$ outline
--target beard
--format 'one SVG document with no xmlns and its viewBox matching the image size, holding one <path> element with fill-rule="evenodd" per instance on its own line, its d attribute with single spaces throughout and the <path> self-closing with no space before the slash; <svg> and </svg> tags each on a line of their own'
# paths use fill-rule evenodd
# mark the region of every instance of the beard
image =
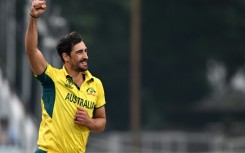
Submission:
<svg viewBox="0 0 245 153">
<path fill-rule="evenodd" d="M 76 70 L 79 72 L 83 72 L 88 70 L 88 67 L 84 68 L 86 67 L 80 67 Z"/>
<path fill-rule="evenodd" d="M 78 72 L 83 72 L 88 70 L 88 59 L 81 59 L 79 60 L 73 60 L 69 61 L 69 64 L 72 70 Z"/>
<path fill-rule="evenodd" d="M 74 69 L 78 72 L 83 72 L 88 70 L 88 67 L 87 60 L 80 60 L 77 65 L 76 69 Z"/>
</svg>

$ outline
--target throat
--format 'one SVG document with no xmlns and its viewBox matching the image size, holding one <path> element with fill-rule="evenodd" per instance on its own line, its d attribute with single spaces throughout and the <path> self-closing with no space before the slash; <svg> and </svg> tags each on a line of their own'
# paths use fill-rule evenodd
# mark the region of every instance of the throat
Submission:
<svg viewBox="0 0 245 153">
<path fill-rule="evenodd" d="M 78 77 L 73 77 L 73 81 L 74 83 L 77 87 L 77 88 L 81 89 L 80 88 L 83 83 L 85 79 L 85 75 L 83 73 L 81 78 L 80 76 Z"/>
</svg>

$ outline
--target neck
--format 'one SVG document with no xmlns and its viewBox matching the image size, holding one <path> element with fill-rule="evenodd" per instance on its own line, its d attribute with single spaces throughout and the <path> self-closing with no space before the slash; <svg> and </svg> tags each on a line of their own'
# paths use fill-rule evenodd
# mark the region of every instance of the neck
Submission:
<svg viewBox="0 0 245 153">
<path fill-rule="evenodd" d="M 72 70 L 69 66 L 65 65 L 65 68 L 67 72 L 69 75 L 70 76 L 72 77 L 74 83 L 75 83 L 79 86 L 81 86 L 82 82 L 83 83 L 85 79 L 83 76 L 83 74 L 80 70 L 80 72 Z"/>
</svg>

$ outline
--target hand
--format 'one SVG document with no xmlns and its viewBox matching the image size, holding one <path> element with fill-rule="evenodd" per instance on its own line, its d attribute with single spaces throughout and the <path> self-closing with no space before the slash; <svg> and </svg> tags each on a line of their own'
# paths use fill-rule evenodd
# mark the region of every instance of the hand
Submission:
<svg viewBox="0 0 245 153">
<path fill-rule="evenodd" d="M 88 113 L 84 108 L 80 107 L 79 106 L 75 115 L 74 121 L 75 123 L 86 127 L 90 129 L 91 123 L 92 123 L 92 119 L 89 117 Z"/>
<path fill-rule="evenodd" d="M 33 0 L 30 12 L 32 16 L 37 17 L 39 17 L 42 13 L 43 15 L 43 13 L 46 9 L 46 0 Z"/>
</svg>

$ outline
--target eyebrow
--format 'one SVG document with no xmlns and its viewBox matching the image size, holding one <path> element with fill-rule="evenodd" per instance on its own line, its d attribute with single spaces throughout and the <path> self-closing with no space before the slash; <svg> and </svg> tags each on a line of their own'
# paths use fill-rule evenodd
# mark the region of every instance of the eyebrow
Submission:
<svg viewBox="0 0 245 153">
<path fill-rule="evenodd" d="M 75 52 L 82 51 L 87 51 L 89 49 L 86 48 L 84 49 L 80 49 Z"/>
</svg>

